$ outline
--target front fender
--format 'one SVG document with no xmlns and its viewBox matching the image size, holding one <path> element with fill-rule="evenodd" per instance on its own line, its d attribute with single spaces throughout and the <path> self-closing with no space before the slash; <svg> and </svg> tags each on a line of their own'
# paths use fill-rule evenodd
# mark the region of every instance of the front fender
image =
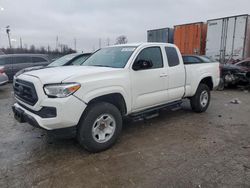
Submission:
<svg viewBox="0 0 250 188">
<path fill-rule="evenodd" d="M 124 88 L 120 86 L 112 86 L 108 87 L 104 87 L 93 90 L 88 92 L 83 95 L 85 96 L 76 96 L 82 99 L 85 103 L 89 103 L 92 100 L 98 97 L 104 96 L 105 95 L 117 93 L 122 95 L 126 104 L 127 112 L 130 112 L 131 110 L 131 104 L 130 95 L 126 92 Z"/>
</svg>

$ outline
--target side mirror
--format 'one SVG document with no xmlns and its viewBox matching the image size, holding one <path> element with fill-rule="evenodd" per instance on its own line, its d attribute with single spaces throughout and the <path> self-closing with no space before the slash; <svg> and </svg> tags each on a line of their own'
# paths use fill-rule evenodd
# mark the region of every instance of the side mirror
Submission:
<svg viewBox="0 0 250 188">
<path fill-rule="evenodd" d="M 153 64 L 152 61 L 144 60 L 137 60 L 133 65 L 133 70 L 137 71 L 138 70 L 143 70 L 152 68 Z"/>
</svg>

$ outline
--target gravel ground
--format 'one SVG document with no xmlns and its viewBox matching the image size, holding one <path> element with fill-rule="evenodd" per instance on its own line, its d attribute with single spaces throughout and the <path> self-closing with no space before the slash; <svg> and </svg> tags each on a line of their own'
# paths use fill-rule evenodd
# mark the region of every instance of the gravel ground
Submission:
<svg viewBox="0 0 250 188">
<path fill-rule="evenodd" d="M 119 141 L 113 148 L 98 154 L 90 154 L 80 147 L 74 139 L 56 139 L 48 135 L 42 130 L 34 128 L 27 124 L 19 124 L 13 118 L 11 107 L 14 101 L 11 84 L 0 88 L 0 187 L 84 187 L 141 187 L 145 188 L 160 187 L 250 187 L 250 93 L 238 90 L 212 91 L 212 98 L 210 106 L 206 113 L 198 114 L 192 112 L 188 103 L 184 103 L 183 109 L 174 112 L 170 111 L 163 111 L 159 117 L 150 120 L 125 124 Z M 236 97 L 242 102 L 236 105 L 229 102 Z"/>
</svg>

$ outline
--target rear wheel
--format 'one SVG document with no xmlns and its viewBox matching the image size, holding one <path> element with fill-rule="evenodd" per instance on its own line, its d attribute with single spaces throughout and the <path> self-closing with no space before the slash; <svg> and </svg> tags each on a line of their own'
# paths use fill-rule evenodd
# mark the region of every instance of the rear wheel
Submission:
<svg viewBox="0 0 250 188">
<path fill-rule="evenodd" d="M 194 96 L 190 99 L 190 103 L 193 111 L 200 113 L 206 111 L 209 105 L 210 101 L 210 90 L 208 86 L 204 84 L 200 84 L 198 87 L 196 92 Z"/>
<path fill-rule="evenodd" d="M 78 126 L 78 130 L 77 137 L 79 144 L 91 152 L 99 152 L 107 149 L 111 147 L 116 141 L 122 129 L 122 117 L 120 111 L 113 105 L 109 103 L 103 102 L 93 104 L 89 106 Z"/>
</svg>

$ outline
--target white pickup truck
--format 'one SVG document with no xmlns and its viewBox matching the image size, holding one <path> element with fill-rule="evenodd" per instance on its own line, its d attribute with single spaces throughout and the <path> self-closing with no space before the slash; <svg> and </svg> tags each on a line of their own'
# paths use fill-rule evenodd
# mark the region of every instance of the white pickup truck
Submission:
<svg viewBox="0 0 250 188">
<path fill-rule="evenodd" d="M 178 49 L 175 45 L 164 43 L 142 43 L 140 44 L 129 44 L 107 47 L 99 50 L 86 60 L 82 66 L 69 66 L 43 69 L 24 73 L 18 76 L 14 82 L 14 90 L 16 102 L 13 106 L 14 115 L 19 122 L 27 122 L 34 126 L 49 130 L 61 131 L 66 130 L 69 134 L 73 131 L 80 144 L 88 150 L 92 152 L 98 152 L 111 147 L 117 139 L 121 131 L 124 117 L 145 117 L 162 108 L 179 106 L 183 98 L 189 98 L 192 109 L 196 112 L 204 112 L 208 108 L 210 100 L 210 91 L 218 85 L 220 78 L 219 63 L 205 63 L 184 65 L 182 57 Z"/>
</svg>

